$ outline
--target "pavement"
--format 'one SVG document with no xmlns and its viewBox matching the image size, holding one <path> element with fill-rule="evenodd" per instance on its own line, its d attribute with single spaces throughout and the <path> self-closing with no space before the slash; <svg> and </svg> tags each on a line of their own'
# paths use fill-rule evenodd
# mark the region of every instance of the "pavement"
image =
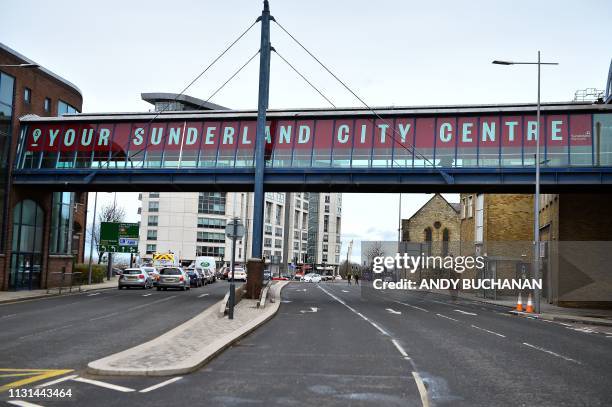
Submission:
<svg viewBox="0 0 612 407">
<path fill-rule="evenodd" d="M 531 318 L 536 318 L 553 321 L 573 322 L 593 325 L 612 326 L 612 309 L 573 308 L 555 306 L 555 305 L 542 302 L 540 306 L 540 313 L 538 314 L 515 311 L 517 303 L 517 298 L 509 297 L 504 297 L 496 299 L 483 298 L 475 293 L 467 292 L 460 292 L 456 294 L 458 298 L 502 306 L 510 309 L 510 313 L 519 316 Z M 431 292 L 452 297 L 447 290 L 432 290 Z M 527 298 L 523 298 L 523 309 L 526 305 Z"/>
<path fill-rule="evenodd" d="M 105 280 L 101 283 L 93 284 L 88 284 L 80 286 L 80 291 L 78 286 L 70 288 L 64 287 L 60 292 L 59 288 L 29 290 L 9 291 L 0 291 L 0 304 L 7 303 L 52 297 L 60 295 L 68 295 L 77 294 L 94 290 L 117 288 L 118 282 L 118 276 L 114 276 L 109 280 Z"/>
<path fill-rule="evenodd" d="M 166 376 L 189 373 L 201 367 L 230 345 L 273 317 L 280 305 L 280 293 L 286 281 L 274 282 L 270 289 L 270 298 L 264 307 L 258 307 L 259 300 L 242 299 L 235 307 L 233 320 L 219 314 L 219 307 L 225 303 L 225 298 L 195 317 L 164 334 L 150 341 L 92 362 L 88 364 L 88 371 L 93 374 L 116 375 Z"/>
<path fill-rule="evenodd" d="M 91 406 L 153 406 L 184 405 L 233 406 L 573 406 L 612 406 L 612 329 L 605 326 L 587 328 L 582 324 L 513 317 L 506 307 L 462 298 L 454 300 L 446 295 L 421 292 L 379 292 L 370 287 L 331 283 L 291 283 L 282 290 L 280 307 L 274 318 L 234 343 L 200 369 L 191 373 L 167 377 L 103 376 L 89 374 L 83 362 L 66 363 L 71 347 L 55 348 L 60 341 L 47 345 L 50 335 L 37 342 L 12 340 L 15 347 L 1 352 L 4 357 L 17 353 L 26 358 L 23 367 L 74 369 L 70 372 L 40 374 L 58 374 L 52 378 L 30 384 L 51 390 L 70 390 L 71 396 L 49 400 L 27 399 L 38 406 L 86 405 Z M 139 323 L 127 317 L 115 326 L 103 325 L 97 330 L 99 347 L 111 341 L 116 351 L 132 347 L 136 339 L 127 337 L 123 343 L 114 341 L 115 329 L 138 332 L 139 339 L 156 337 L 148 326 L 158 320 L 176 327 L 176 308 L 180 307 L 197 314 L 203 312 L 198 295 L 205 292 L 191 289 L 192 293 L 161 292 L 170 296 L 186 294 L 180 304 L 175 298 L 151 305 L 153 318 L 145 318 Z M 0 306 L 0 318 L 14 319 L 2 308 L 34 307 L 60 298 Z M 64 337 L 59 329 L 60 340 L 71 344 L 77 354 L 82 337 Z M 53 356 L 33 362 L 45 354 L 41 347 L 61 360 L 56 366 L 49 366 Z M 0 343 L 6 344 L 6 330 L 1 330 Z M 218 303 L 225 291 L 219 290 L 219 296 L 207 306 Z M 0 401 L 12 401 L 6 392 L 0 395 Z M 78 297 L 81 303 L 93 300 L 97 297 Z M 101 305 L 110 306 L 120 299 L 116 298 Z M 32 359 L 27 358 L 28 352 L 35 352 Z M 9 362 L 21 360 L 16 355 Z"/>
</svg>

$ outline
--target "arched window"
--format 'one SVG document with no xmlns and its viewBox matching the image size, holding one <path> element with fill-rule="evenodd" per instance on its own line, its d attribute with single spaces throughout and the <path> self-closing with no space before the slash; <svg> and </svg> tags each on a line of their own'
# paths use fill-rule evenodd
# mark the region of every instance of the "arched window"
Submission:
<svg viewBox="0 0 612 407">
<path fill-rule="evenodd" d="M 449 247 L 450 233 L 448 229 L 444 227 L 443 232 L 443 238 L 442 251 L 442 255 L 444 256 L 448 255 Z"/>
<path fill-rule="evenodd" d="M 42 246 L 44 213 L 40 206 L 34 201 L 30 199 L 26 199 L 17 203 L 13 210 L 12 245 L 11 270 L 10 269 L 9 287 L 12 289 L 34 289 L 40 287 L 41 260 Z"/>
</svg>

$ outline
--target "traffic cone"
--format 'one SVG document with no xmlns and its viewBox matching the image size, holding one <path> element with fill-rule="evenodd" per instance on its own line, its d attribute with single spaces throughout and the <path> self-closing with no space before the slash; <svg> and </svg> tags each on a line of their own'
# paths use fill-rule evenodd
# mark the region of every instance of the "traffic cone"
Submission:
<svg viewBox="0 0 612 407">
<path fill-rule="evenodd" d="M 524 310 L 528 313 L 533 313 L 534 311 L 532 302 L 531 293 L 530 293 L 528 297 L 527 305 L 526 306 L 526 310 Z"/>
<path fill-rule="evenodd" d="M 517 301 L 516 310 L 517 311 L 522 312 L 523 310 L 522 301 L 522 297 L 520 291 L 518 297 Z"/>
</svg>

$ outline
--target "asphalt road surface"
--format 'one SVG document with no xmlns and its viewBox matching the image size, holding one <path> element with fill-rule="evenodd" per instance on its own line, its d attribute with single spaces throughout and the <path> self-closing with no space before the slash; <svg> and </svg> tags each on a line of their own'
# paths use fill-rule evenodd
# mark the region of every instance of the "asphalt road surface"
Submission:
<svg viewBox="0 0 612 407">
<path fill-rule="evenodd" d="M 337 282 L 320 284 L 292 283 L 283 289 L 281 309 L 273 319 L 220 355 L 201 370 L 185 376 L 159 378 L 90 376 L 79 370 L 60 377 L 61 382 L 47 387 L 72 389 L 71 399 L 38 401 L 37 405 L 140 406 L 196 405 L 215 406 L 422 406 L 612 406 L 612 334 L 595 328 L 515 317 L 506 313 L 505 309 L 465 300 L 452 301 L 448 296 L 412 292 L 384 293 Z M 196 294 L 204 291 L 192 290 L 180 303 L 186 312 L 195 310 Z M 53 362 L 52 349 L 32 350 L 49 363 Z M 151 305 L 162 313 L 173 300 Z M 123 324 L 137 324 L 139 319 L 118 322 L 114 329 L 120 330 Z M 164 331 L 160 324 L 148 329 L 147 334 Z M 181 293 L 161 293 L 159 300 Z M 120 333 L 102 333 L 109 340 Z M 21 359 L 8 355 L 15 364 Z M 38 346 L 43 342 L 31 342 L 30 347 Z M 76 342 L 68 336 L 63 341 Z M 70 367 L 64 363 L 53 366 Z"/>
</svg>

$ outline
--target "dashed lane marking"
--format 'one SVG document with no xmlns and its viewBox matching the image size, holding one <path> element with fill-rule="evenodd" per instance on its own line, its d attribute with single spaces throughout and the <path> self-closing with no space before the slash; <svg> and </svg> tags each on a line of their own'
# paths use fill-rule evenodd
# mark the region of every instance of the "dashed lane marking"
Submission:
<svg viewBox="0 0 612 407">
<path fill-rule="evenodd" d="M 144 294 L 141 296 L 146 297 L 147 297 L 152 295 L 152 293 L 147 293 L 149 294 Z"/>
<path fill-rule="evenodd" d="M 406 303 L 399 301 L 395 300 L 394 302 L 395 302 L 402 305 L 419 310 L 425 312 L 429 312 L 429 311 L 423 308 Z"/>
<path fill-rule="evenodd" d="M 34 387 L 38 388 L 42 388 L 52 386 L 61 383 L 65 381 L 71 380 L 79 376 L 77 375 L 69 375 L 61 378 L 43 383 Z"/>
<path fill-rule="evenodd" d="M 459 322 L 459 320 L 453 318 L 437 313 L 436 315 L 440 317 L 444 318 L 457 322 Z"/>
<path fill-rule="evenodd" d="M 160 388 L 175 382 L 182 379 L 182 377 L 178 376 L 180 377 L 175 377 L 165 381 L 149 387 L 141 390 L 138 392 L 142 393 L 146 393 Z"/>
<path fill-rule="evenodd" d="M 201 294 L 196 298 L 201 298 L 209 295 L 209 293 L 203 293 L 205 294 Z"/>
<path fill-rule="evenodd" d="M 12 369 L 9 368 L 5 369 L 0 369 L 0 373 L 4 377 L 19 377 L 30 376 L 6 384 L 0 387 L 0 393 L 12 388 L 18 388 L 42 380 L 72 372 L 74 370 L 68 369 Z"/>
<path fill-rule="evenodd" d="M 465 311 L 457 309 L 453 310 L 455 311 L 465 315 L 470 315 L 475 316 L 478 314 L 474 313 Z"/>
<path fill-rule="evenodd" d="M 471 325 L 471 327 L 472 327 L 479 330 L 492 334 L 496 335 L 500 337 L 505 338 L 506 336 L 502 334 L 492 331 L 489 330 L 484 328 L 479 327 L 475 325 Z"/>
<path fill-rule="evenodd" d="M 523 342 L 523 346 L 524 345 L 534 349 L 544 352 L 551 355 L 565 360 L 568 361 L 579 364 L 583 364 L 582 363 L 576 360 L 559 354 L 541 347 L 536 346 L 528 343 Z"/>
<path fill-rule="evenodd" d="M 393 309 L 389 308 L 386 308 L 386 312 L 387 311 L 392 314 L 397 315 L 401 315 L 401 311 L 397 311 Z"/>
<path fill-rule="evenodd" d="M 135 390 L 133 389 L 109 383 L 96 380 L 88 379 L 80 377 L 77 377 L 71 380 L 75 381 L 85 383 L 105 388 L 122 392 L 134 392 Z"/>
<path fill-rule="evenodd" d="M 392 342 L 397 349 L 404 358 L 406 360 L 410 360 L 410 358 L 407 353 L 396 339 L 392 339 Z"/>
<path fill-rule="evenodd" d="M 102 293 L 98 292 L 95 292 L 95 293 L 88 294 L 87 296 L 89 297 L 94 296 L 96 296 Z"/>
</svg>

